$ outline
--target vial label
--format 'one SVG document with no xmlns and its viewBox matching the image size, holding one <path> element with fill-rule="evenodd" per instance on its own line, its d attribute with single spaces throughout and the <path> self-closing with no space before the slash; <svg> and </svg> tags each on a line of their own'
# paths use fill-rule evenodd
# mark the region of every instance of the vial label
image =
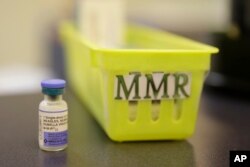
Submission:
<svg viewBox="0 0 250 167">
<path fill-rule="evenodd" d="M 39 110 L 39 141 L 40 145 L 48 147 L 62 146 L 67 144 L 68 140 L 67 141 L 68 135 L 68 130 L 67 132 L 68 125 L 67 127 L 68 121 L 68 114 L 67 110 L 57 111 L 47 111 Z"/>
</svg>

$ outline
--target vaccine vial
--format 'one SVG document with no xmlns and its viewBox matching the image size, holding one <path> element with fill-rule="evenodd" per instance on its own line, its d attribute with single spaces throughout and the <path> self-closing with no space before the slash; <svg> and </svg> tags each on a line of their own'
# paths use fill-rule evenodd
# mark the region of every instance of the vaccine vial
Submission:
<svg viewBox="0 0 250 167">
<path fill-rule="evenodd" d="M 63 94 L 66 82 L 64 80 L 58 79 L 52 79 L 50 80 L 45 80 L 41 82 L 42 90 L 42 91 L 44 95 L 44 100 L 40 103 L 39 108 L 39 135 L 38 137 L 39 141 L 39 145 L 42 150 L 51 151 L 59 151 L 64 149 L 67 147 L 68 139 L 68 110 L 67 103 L 63 100 L 62 95 Z"/>
</svg>

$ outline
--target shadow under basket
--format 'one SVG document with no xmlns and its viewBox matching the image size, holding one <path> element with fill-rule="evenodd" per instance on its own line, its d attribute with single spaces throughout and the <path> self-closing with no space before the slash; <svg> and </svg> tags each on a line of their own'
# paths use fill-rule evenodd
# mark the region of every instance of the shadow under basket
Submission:
<svg viewBox="0 0 250 167">
<path fill-rule="evenodd" d="M 60 32 L 66 53 L 66 73 L 71 87 L 84 103 L 87 104 L 91 112 L 111 139 L 115 141 L 161 140 L 175 140 L 184 139 L 193 134 L 195 127 L 200 97 L 205 77 L 210 68 L 210 59 L 212 53 L 217 53 L 219 49 L 202 44 L 165 32 L 144 27 L 134 26 L 128 26 L 125 36 L 127 47 L 119 48 L 104 48 L 90 42 L 76 30 L 72 23 L 65 23 L 61 25 Z"/>
</svg>

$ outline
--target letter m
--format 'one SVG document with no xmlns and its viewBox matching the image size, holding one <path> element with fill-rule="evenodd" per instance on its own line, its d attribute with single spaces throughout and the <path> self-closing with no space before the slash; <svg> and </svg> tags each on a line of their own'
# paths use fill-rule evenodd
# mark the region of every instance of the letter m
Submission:
<svg viewBox="0 0 250 167">
<path fill-rule="evenodd" d="M 138 73 L 135 74 L 127 76 L 119 75 L 116 76 L 116 81 L 115 99 L 120 100 L 126 98 L 124 99 L 129 100 L 131 99 L 136 100 L 140 99 L 139 92 L 139 77 L 142 76 Z M 130 85 L 126 85 L 130 82 L 131 80 Z M 122 96 L 122 92 L 121 94 L 122 90 L 123 91 L 123 95 Z M 134 92 L 131 91 L 134 90 Z M 133 98 L 130 97 L 133 96 Z"/>
<path fill-rule="evenodd" d="M 167 89 L 169 88 L 167 88 L 168 84 L 168 78 L 169 74 L 163 74 L 162 78 L 158 87 L 155 85 L 155 81 L 154 80 L 152 74 L 147 74 L 145 75 L 147 80 L 146 92 L 146 96 L 143 98 L 148 99 L 152 98 L 149 89 L 150 91 L 150 87 L 151 87 L 153 94 L 152 92 L 153 98 L 153 99 L 157 99 L 158 95 L 159 94 L 162 87 L 163 87 L 163 93 L 160 95 L 163 95 L 159 98 L 166 98 L 170 97 L 168 95 Z M 159 80 L 160 78 L 158 77 L 157 79 Z M 157 75 L 158 74 L 153 74 L 153 75 Z"/>
</svg>

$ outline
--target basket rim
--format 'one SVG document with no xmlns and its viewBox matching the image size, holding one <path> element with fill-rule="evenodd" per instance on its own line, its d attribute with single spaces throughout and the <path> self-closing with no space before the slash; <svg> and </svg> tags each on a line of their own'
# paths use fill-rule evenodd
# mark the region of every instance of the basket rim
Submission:
<svg viewBox="0 0 250 167">
<path fill-rule="evenodd" d="M 76 29 L 73 23 L 69 22 L 62 22 L 61 25 L 60 32 L 61 36 L 69 36 L 74 38 L 79 42 L 85 46 L 89 47 L 91 50 L 99 52 L 114 52 L 112 53 L 118 52 L 122 52 L 131 53 L 129 52 L 138 53 L 146 53 L 144 52 L 151 53 L 188 53 L 186 54 L 195 53 L 193 54 L 201 53 L 214 54 L 219 52 L 219 49 L 215 47 L 205 44 L 177 35 L 164 31 L 157 29 L 150 28 L 137 25 L 134 24 L 128 25 L 128 29 L 134 31 L 140 31 L 144 33 L 148 33 L 158 37 L 165 38 L 173 38 L 177 41 L 183 43 L 187 43 L 197 48 L 195 49 L 150 49 L 126 48 L 110 48 L 98 46 L 98 45 L 93 43 L 85 38 L 79 31 L 76 31 Z"/>
</svg>

